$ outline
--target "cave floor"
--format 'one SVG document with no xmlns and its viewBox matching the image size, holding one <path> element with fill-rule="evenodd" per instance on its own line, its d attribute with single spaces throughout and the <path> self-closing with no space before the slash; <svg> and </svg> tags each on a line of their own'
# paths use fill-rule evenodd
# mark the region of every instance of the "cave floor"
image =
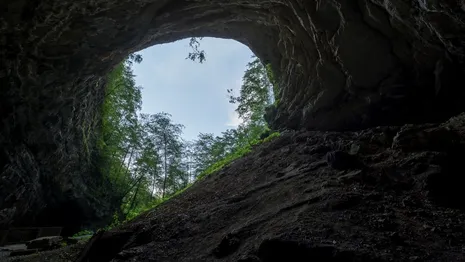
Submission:
<svg viewBox="0 0 465 262">
<path fill-rule="evenodd" d="M 465 153 L 465 113 L 441 124 L 408 125 L 396 127 L 380 127 L 354 132 L 321 132 L 311 131 L 285 132 L 273 141 L 258 146 L 247 156 L 236 161 L 220 171 L 197 182 L 181 194 L 126 224 L 103 235 L 90 249 L 86 257 L 89 261 L 258 261 L 266 262 L 283 261 L 465 261 L 465 214 L 463 164 Z M 10 261 L 67 261 L 78 256 L 84 245 L 78 244 L 61 250 L 45 252 L 38 255 L 15 258 Z"/>
</svg>

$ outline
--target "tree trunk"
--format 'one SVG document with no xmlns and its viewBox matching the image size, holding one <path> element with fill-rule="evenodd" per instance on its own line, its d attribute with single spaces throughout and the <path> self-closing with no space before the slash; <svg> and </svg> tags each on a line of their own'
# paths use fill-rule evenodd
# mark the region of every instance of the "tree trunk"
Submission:
<svg viewBox="0 0 465 262">
<path fill-rule="evenodd" d="M 187 176 L 188 174 L 187 180 L 187 184 L 191 183 L 190 182 L 191 176 L 191 165 L 190 160 L 189 158 L 188 162 L 187 166 L 188 164 Z"/>
<path fill-rule="evenodd" d="M 136 150 L 132 149 L 131 152 L 130 156 L 129 157 L 128 163 L 126 168 L 126 172 L 130 171 L 129 170 L 133 155 L 134 155 L 134 151 Z"/>
<path fill-rule="evenodd" d="M 154 195 L 156 181 L 155 183 L 155 175 L 153 175 L 153 176 L 152 180 L 153 178 L 152 186 L 152 193 L 151 191 L 152 200 L 155 198 Z"/>
<path fill-rule="evenodd" d="M 124 166 L 124 161 L 129 153 L 129 148 L 128 148 L 125 153 L 119 169 L 118 172 L 119 174 Z M 117 184 L 119 182 L 120 176 L 117 176 L 115 179 L 115 184 Z"/>
<path fill-rule="evenodd" d="M 164 179 L 162 195 L 162 200 L 165 196 L 166 187 L 167 175 L 167 142 L 166 133 L 163 134 L 164 140 Z"/>
<path fill-rule="evenodd" d="M 144 176 L 145 175 L 141 174 L 133 185 L 130 186 L 130 187 L 124 194 L 121 198 L 121 199 L 125 199 L 124 198 L 134 187 L 135 186 L 141 181 Z"/>
<path fill-rule="evenodd" d="M 126 214 L 125 215 L 126 218 L 127 216 L 134 207 L 136 198 L 140 187 L 141 182 L 140 184 L 140 180 L 141 181 L 140 179 L 137 183 L 137 185 L 136 190 L 132 199 L 131 202 L 130 206 Z"/>
</svg>

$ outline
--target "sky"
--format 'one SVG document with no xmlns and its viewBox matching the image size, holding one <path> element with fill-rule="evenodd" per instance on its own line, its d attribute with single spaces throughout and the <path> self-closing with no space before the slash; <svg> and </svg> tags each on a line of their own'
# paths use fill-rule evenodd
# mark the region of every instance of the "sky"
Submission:
<svg viewBox="0 0 465 262">
<path fill-rule="evenodd" d="M 185 58 L 191 50 L 189 46 L 189 39 L 182 40 L 167 44 L 153 46 L 138 52 L 143 58 L 142 63 L 133 65 L 133 71 L 135 75 L 136 84 L 142 87 L 142 113 L 148 113 L 153 114 L 163 112 L 171 114 L 173 122 L 185 125 L 183 137 L 186 141 L 196 139 L 199 133 L 211 133 L 218 135 L 227 129 L 234 128 L 239 124 L 240 120 L 234 110 L 237 106 L 229 103 L 227 89 L 233 89 L 236 95 L 239 91 L 246 65 L 250 61 L 253 54 L 248 47 L 236 41 L 232 40 L 213 38 L 203 38 L 200 42 L 200 49 L 206 52 L 206 61 L 201 64 Z"/>
</svg>

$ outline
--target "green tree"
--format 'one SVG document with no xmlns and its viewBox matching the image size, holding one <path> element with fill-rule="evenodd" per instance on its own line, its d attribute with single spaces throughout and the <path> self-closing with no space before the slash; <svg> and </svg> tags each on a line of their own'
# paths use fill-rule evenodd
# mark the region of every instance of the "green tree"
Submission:
<svg viewBox="0 0 465 262">
<path fill-rule="evenodd" d="M 218 152 L 218 147 L 216 144 L 216 139 L 214 135 L 210 133 L 205 134 L 203 133 L 198 134 L 198 139 L 193 142 L 193 152 L 194 168 L 196 173 L 198 174 L 207 169 L 211 165 L 218 161 L 222 157 L 218 154 L 223 152 Z"/>
<path fill-rule="evenodd" d="M 184 179 L 186 183 L 186 185 L 185 186 L 189 185 L 195 178 L 195 163 L 194 159 L 195 151 L 195 144 L 191 141 L 185 141 L 183 142 L 182 153 L 182 159 L 181 168 L 184 170 L 186 178 Z"/>
<path fill-rule="evenodd" d="M 239 96 L 235 96 L 232 94 L 233 90 L 231 89 L 227 90 L 229 94 L 230 103 L 237 104 L 236 112 L 238 113 L 239 117 L 243 119 L 245 125 L 253 123 L 265 126 L 266 124 L 263 117 L 266 107 L 274 103 L 273 89 L 274 89 L 273 83 L 269 80 L 270 69 L 263 65 L 261 61 L 254 56 L 252 56 L 253 60 L 247 64 L 246 70 L 243 78 L 243 82 L 241 87 Z"/>
<path fill-rule="evenodd" d="M 230 102 L 237 105 L 236 111 L 244 122 L 235 129 L 230 129 L 215 137 L 213 134 L 199 134 L 198 139 L 193 142 L 193 157 L 196 175 L 201 176 L 215 171 L 221 168 L 235 159 L 242 156 L 250 151 L 253 145 L 259 143 L 271 133 L 264 118 L 267 107 L 273 104 L 276 85 L 269 65 L 265 67 L 259 59 L 253 56 L 253 60 L 247 64 L 246 70 L 244 74 L 239 96 L 235 96 L 232 89 L 227 90 L 230 98 Z"/>
<path fill-rule="evenodd" d="M 162 158 L 163 164 L 163 175 L 162 198 L 165 197 L 169 172 L 169 162 L 171 162 L 180 155 L 182 144 L 180 136 L 181 136 L 184 126 L 180 124 L 176 124 L 172 122 L 170 114 L 162 112 L 157 114 L 152 115 L 142 114 L 141 117 L 144 126 L 147 131 L 147 137 L 155 146 L 158 150 L 159 154 Z"/>
<path fill-rule="evenodd" d="M 129 171 L 135 151 L 138 147 L 139 135 L 139 128 L 137 118 L 137 113 L 141 106 L 141 88 L 135 84 L 134 76 L 131 67 L 132 63 L 142 61 L 140 55 L 134 55 L 133 58 L 129 58 L 117 65 L 114 69 L 108 76 L 105 99 L 102 108 L 102 127 L 98 146 L 101 159 L 101 171 L 108 176 L 113 184 L 114 192 L 122 198 L 125 198 L 132 183 L 132 178 Z"/>
</svg>

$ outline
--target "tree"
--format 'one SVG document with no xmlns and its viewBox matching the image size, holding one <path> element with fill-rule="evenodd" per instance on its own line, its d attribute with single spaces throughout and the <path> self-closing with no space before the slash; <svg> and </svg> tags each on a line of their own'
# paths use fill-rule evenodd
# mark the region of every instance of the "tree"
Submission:
<svg viewBox="0 0 465 262">
<path fill-rule="evenodd" d="M 245 125 L 252 123 L 265 126 L 266 124 L 263 117 L 266 107 L 272 104 L 274 101 L 273 93 L 274 87 L 269 78 L 270 72 L 269 68 L 265 67 L 259 59 L 254 56 L 251 57 L 255 59 L 248 63 L 243 78 L 243 83 L 241 87 L 239 96 L 234 96 L 232 93 L 232 89 L 227 90 L 229 94 L 230 103 L 237 104 L 237 108 L 236 111 L 244 121 Z"/>
<path fill-rule="evenodd" d="M 195 148 L 194 149 L 195 144 L 191 141 L 184 141 L 182 153 L 182 167 L 185 171 L 187 178 L 185 179 L 187 183 L 186 182 L 186 186 L 192 182 L 195 178 L 195 160 L 194 162 Z"/>
<path fill-rule="evenodd" d="M 127 194 L 132 180 L 129 170 L 135 151 L 139 146 L 139 128 L 137 118 L 137 112 L 141 107 L 141 87 L 136 86 L 131 67 L 133 61 L 129 58 L 116 66 L 108 76 L 105 99 L 102 108 L 102 126 L 98 145 L 101 162 L 101 171 L 108 176 L 113 184 L 114 193 L 124 198 Z M 133 62 L 139 62 L 143 59 L 138 55 L 134 55 Z"/>
<path fill-rule="evenodd" d="M 211 165 L 216 162 L 220 159 L 221 155 L 218 154 L 218 146 L 215 145 L 217 141 L 216 140 L 213 134 L 208 133 L 208 134 L 201 133 L 198 135 L 198 139 L 193 142 L 193 147 L 194 155 L 193 153 L 194 167 L 197 174 L 198 174 L 207 169 Z M 216 152 L 215 150 L 216 147 Z"/>
<path fill-rule="evenodd" d="M 253 60 L 247 64 L 246 70 L 243 77 L 243 83 L 241 87 L 239 96 L 234 96 L 232 90 L 228 90 L 230 102 L 238 105 L 236 110 L 244 122 L 235 129 L 230 129 L 222 132 L 220 136 L 216 136 L 208 133 L 204 134 L 202 132 L 192 144 L 192 159 L 194 163 L 194 168 L 196 176 L 216 170 L 236 158 L 250 151 L 252 146 L 258 143 L 270 133 L 264 118 L 266 108 L 274 102 L 274 93 L 275 87 L 270 68 L 269 66 L 264 66 L 259 59 L 253 56 Z"/>
<path fill-rule="evenodd" d="M 151 143 L 157 147 L 159 154 L 163 159 L 163 172 L 164 174 L 162 190 L 162 198 L 165 198 L 168 175 L 168 162 L 173 160 L 173 158 L 179 157 L 182 145 L 180 136 L 181 136 L 184 126 L 180 124 L 174 124 L 171 119 L 171 115 L 164 112 L 152 115 L 142 114 L 141 117 L 145 130 L 147 130 L 147 137 Z"/>
<path fill-rule="evenodd" d="M 154 194 L 157 184 L 159 184 L 163 177 L 160 166 L 161 166 L 161 158 L 157 149 L 157 148 L 149 138 L 144 137 L 144 146 L 140 155 L 135 163 L 137 172 L 144 176 L 148 177 L 147 180 L 151 181 L 151 194 L 153 200 Z"/>
</svg>

